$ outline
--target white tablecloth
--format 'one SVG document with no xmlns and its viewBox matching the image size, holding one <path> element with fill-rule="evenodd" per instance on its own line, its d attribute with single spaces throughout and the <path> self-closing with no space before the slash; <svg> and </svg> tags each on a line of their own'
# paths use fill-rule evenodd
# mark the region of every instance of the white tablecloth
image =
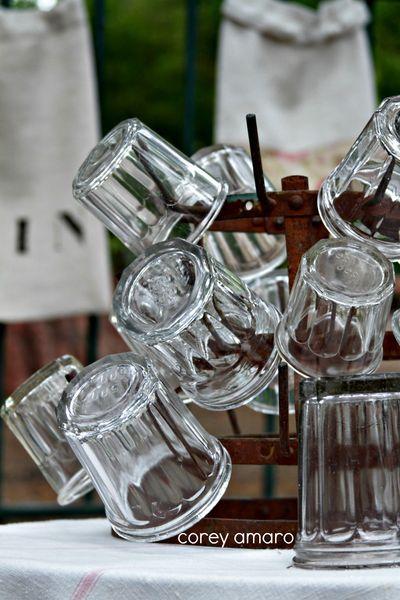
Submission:
<svg viewBox="0 0 400 600">
<path fill-rule="evenodd" d="M 292 551 L 250 550 L 190 547 L 166 544 L 138 544 L 112 538 L 107 522 L 102 519 L 63 520 L 0 526 L 0 598 L 10 600 L 98 599 L 173 600 L 293 600 L 311 599 L 326 600 L 383 600 L 400 598 L 400 568 L 344 571 L 306 571 L 291 567 Z"/>
</svg>

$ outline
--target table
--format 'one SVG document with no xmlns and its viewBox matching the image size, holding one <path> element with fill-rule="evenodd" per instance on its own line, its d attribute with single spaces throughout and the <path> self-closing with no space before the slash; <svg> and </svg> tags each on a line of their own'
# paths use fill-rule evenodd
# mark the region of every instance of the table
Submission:
<svg viewBox="0 0 400 600">
<path fill-rule="evenodd" d="M 10 600 L 82 600 L 86 599 L 157 600 L 332 600 L 375 600 L 398 599 L 400 595 L 400 568 L 341 571 L 307 571 L 291 567 L 292 552 L 281 550 L 248 550 L 163 544 L 149 544 L 131 543 L 111 537 L 109 525 L 103 518 L 82 520 L 62 520 L 6 525 L 0 526 L 0 598 Z"/>
</svg>

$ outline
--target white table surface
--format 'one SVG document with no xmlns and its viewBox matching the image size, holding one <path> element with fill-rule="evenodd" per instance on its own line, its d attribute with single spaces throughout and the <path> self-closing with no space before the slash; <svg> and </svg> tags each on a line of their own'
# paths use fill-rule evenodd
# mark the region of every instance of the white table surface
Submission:
<svg viewBox="0 0 400 600">
<path fill-rule="evenodd" d="M 182 546 L 161 543 L 153 544 L 132 543 L 112 538 L 107 520 L 99 519 L 82 520 L 61 520 L 0 526 L 0 598 L 10 600 L 90 599 L 181 600 L 269 600 L 331 600 L 373 600 L 400 599 L 400 568 L 389 568 L 343 571 L 307 571 L 291 567 L 292 552 L 275 550 L 248 550 Z"/>
</svg>

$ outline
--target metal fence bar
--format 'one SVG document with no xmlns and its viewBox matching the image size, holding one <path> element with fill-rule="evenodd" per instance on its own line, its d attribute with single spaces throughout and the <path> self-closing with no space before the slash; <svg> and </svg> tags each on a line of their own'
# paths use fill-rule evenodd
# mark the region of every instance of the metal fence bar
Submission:
<svg viewBox="0 0 400 600">
<path fill-rule="evenodd" d="M 196 65 L 197 43 L 198 15 L 198 9 L 197 0 L 186 0 L 186 28 L 185 35 L 186 39 L 185 48 L 185 93 L 184 112 L 183 135 L 183 151 L 190 156 L 194 152 L 195 130 L 195 103 L 196 81 Z"/>
</svg>

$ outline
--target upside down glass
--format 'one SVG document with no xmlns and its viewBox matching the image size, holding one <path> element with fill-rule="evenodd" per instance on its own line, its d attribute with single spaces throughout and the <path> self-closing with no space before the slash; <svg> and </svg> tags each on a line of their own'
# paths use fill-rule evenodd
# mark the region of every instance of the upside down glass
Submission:
<svg viewBox="0 0 400 600">
<path fill-rule="evenodd" d="M 325 181 L 321 188 L 318 201 L 320 214 L 328 230 L 336 237 L 346 236 L 361 240 L 369 240 L 391 260 L 400 260 L 400 96 L 384 100 L 343 160 Z"/>
<path fill-rule="evenodd" d="M 121 123 L 108 133 L 90 153 L 80 168 L 73 182 L 73 196 L 90 211 L 136 255 L 154 243 L 173 237 L 180 237 L 196 242 L 218 214 L 227 194 L 227 185 L 215 179 L 137 119 L 130 119 Z"/>
<path fill-rule="evenodd" d="M 400 378 L 398 374 L 378 375 L 336 379 L 304 380 L 301 385 L 301 399 L 299 465 L 300 504 L 299 509 L 299 530 L 295 546 L 294 565 L 306 568 L 349 568 L 369 566 L 400 564 Z"/>
<path fill-rule="evenodd" d="M 372 244 L 344 238 L 318 241 L 302 258 L 285 313 L 277 329 L 276 342 L 279 352 L 292 368 L 304 376 L 318 377 L 347 375 L 373 372 L 381 362 L 383 341 L 394 288 L 393 265 Z"/>
<path fill-rule="evenodd" d="M 83 367 L 74 357 L 65 355 L 48 364 L 34 374 L 6 399 L 0 410 L 0 415 L 13 433 L 31 457 L 58 496 L 58 504 L 65 505 L 71 503 L 93 489 L 93 485 L 89 477 L 76 458 L 64 436 L 58 426 L 56 416 L 56 408 L 63 392 L 72 377 L 79 373 Z"/>
<path fill-rule="evenodd" d="M 204 237 L 204 244 L 207 251 L 217 260 L 221 262 L 246 281 L 271 271 L 281 264 L 286 258 L 286 243 L 283 235 L 256 234 L 239 232 L 208 232 Z M 251 158 L 244 149 L 239 146 L 225 145 L 214 145 L 200 150 L 191 157 L 193 161 L 214 177 L 228 183 L 229 194 L 239 195 L 255 193 L 255 185 Z M 274 187 L 268 178 L 264 176 L 265 187 L 267 191 L 274 191 Z"/>
<path fill-rule="evenodd" d="M 133 352 L 106 357 L 84 369 L 66 389 L 58 409 L 59 423 L 72 448 L 90 475 L 105 506 L 107 516 L 113 528 L 120 536 L 133 541 L 156 541 L 172 537 L 190 527 L 207 514 L 223 495 L 230 479 L 231 465 L 229 455 L 217 439 L 207 433 L 176 395 L 158 379 L 151 365 Z"/>
<path fill-rule="evenodd" d="M 276 373 L 279 360 L 274 341 L 274 332 L 280 317 L 275 307 L 266 304 L 247 287 L 239 278 L 211 258 L 202 248 L 181 240 L 172 240 L 152 247 L 125 270 L 114 294 L 113 310 L 119 324 L 134 348 L 136 341 L 147 346 L 149 353 L 176 375 L 185 394 L 198 404 L 212 410 L 223 410 L 243 405 L 267 386 Z"/>
</svg>

